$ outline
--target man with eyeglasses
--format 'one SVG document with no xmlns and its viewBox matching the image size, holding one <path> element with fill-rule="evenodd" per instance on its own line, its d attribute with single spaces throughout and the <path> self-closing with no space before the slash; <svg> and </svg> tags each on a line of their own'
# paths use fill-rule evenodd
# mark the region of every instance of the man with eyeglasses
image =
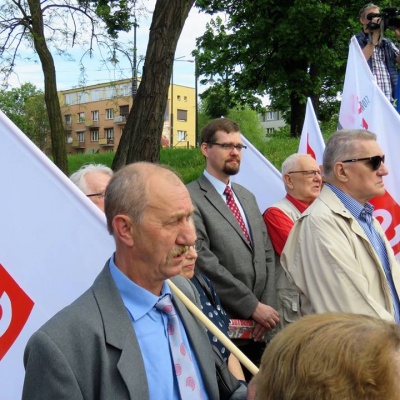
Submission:
<svg viewBox="0 0 400 400">
<path fill-rule="evenodd" d="M 307 154 L 296 153 L 289 156 L 282 164 L 282 177 L 287 195 L 278 202 L 266 209 L 263 215 L 264 220 L 275 251 L 276 271 L 276 283 L 278 310 L 280 316 L 279 329 L 284 328 L 288 324 L 297 320 L 300 316 L 300 309 L 299 292 L 295 286 L 290 282 L 280 264 L 280 257 L 289 234 L 295 222 L 314 200 L 319 196 L 322 186 L 322 179 L 320 167 L 314 158 Z"/>
<path fill-rule="evenodd" d="M 237 340 L 236 344 L 241 345 L 241 349 L 255 364 L 259 363 L 265 344 L 263 340 L 264 334 L 274 328 L 279 321 L 279 316 L 274 308 L 276 300 L 275 283 L 275 268 L 274 251 L 257 204 L 254 195 L 242 186 L 231 182 L 229 178 L 239 172 L 242 153 L 246 147 L 242 143 L 239 126 L 228 118 L 219 118 L 212 121 L 203 129 L 201 137 L 201 149 L 206 161 L 206 167 L 203 176 L 187 185 L 195 208 L 194 218 L 198 237 L 203 239 L 203 248 L 199 253 L 196 267 L 211 280 L 229 317 L 236 319 L 250 319 L 255 321 L 254 341 Z"/>
<path fill-rule="evenodd" d="M 400 269 L 391 247 L 379 223 L 372 215 L 373 207 L 368 201 L 375 197 L 384 195 L 385 191 L 383 178 L 388 174 L 382 151 L 376 140 L 376 134 L 363 130 L 342 130 L 334 133 L 327 143 L 323 158 L 324 186 L 320 195 L 296 222 L 290 233 L 281 257 L 281 264 L 300 292 L 301 315 L 316 313 L 333 312 L 346 312 L 369 315 L 396 322 L 400 321 L 399 293 L 400 289 Z"/>
<path fill-rule="evenodd" d="M 104 212 L 104 200 L 105 190 L 109 182 L 113 175 L 112 169 L 102 164 L 85 164 L 70 176 L 70 180 L 94 203 L 100 210 Z"/>
</svg>

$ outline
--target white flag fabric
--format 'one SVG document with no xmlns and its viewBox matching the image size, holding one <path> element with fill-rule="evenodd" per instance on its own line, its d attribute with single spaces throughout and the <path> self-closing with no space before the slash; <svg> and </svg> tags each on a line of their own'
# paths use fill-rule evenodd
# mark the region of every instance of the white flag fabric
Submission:
<svg viewBox="0 0 400 400">
<path fill-rule="evenodd" d="M 89 287 L 114 250 L 114 241 L 107 231 L 104 214 L 76 188 L 64 174 L 0 111 L 0 184 L 2 188 L 0 202 L 0 394 L 0 400 L 13 400 L 21 398 L 24 374 L 23 361 L 23 352 L 30 335 L 58 311 L 73 301 Z"/>
<path fill-rule="evenodd" d="M 325 148 L 325 144 L 323 138 L 315 113 L 312 103 L 310 98 L 307 98 L 307 103 L 304 123 L 300 140 L 298 152 L 304 154 L 309 154 L 316 160 L 319 165 L 322 165 L 323 161 L 323 153 Z"/>
<path fill-rule="evenodd" d="M 286 195 L 280 172 L 242 135 L 242 143 L 248 147 L 243 152 L 240 169 L 239 173 L 231 177 L 231 181 L 241 184 L 255 195 L 261 214 L 270 206 L 281 199 Z"/>
<path fill-rule="evenodd" d="M 384 230 L 398 259 L 400 255 L 400 166 L 398 153 L 400 148 L 400 116 L 378 86 L 371 72 L 355 37 L 353 37 L 350 44 L 345 80 L 339 117 L 339 126 L 344 129 L 367 129 L 377 134 L 377 140 L 386 157 L 385 164 L 389 170 L 389 175 L 384 178 L 386 190 L 386 194 L 371 201 L 375 207 L 375 215 L 381 223 Z"/>
</svg>

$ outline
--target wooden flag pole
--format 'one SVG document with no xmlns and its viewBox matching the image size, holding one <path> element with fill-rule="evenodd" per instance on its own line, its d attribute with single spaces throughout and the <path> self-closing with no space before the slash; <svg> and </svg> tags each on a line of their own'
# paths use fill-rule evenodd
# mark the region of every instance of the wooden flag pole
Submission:
<svg viewBox="0 0 400 400">
<path fill-rule="evenodd" d="M 219 328 L 215 326 L 213 322 L 209 320 L 197 306 L 170 280 L 166 280 L 174 293 L 182 302 L 186 307 L 207 329 L 213 333 L 221 343 L 237 357 L 240 363 L 244 366 L 254 375 L 258 372 L 258 369 L 246 355 L 235 345 L 233 343 L 225 334 L 221 332 Z"/>
</svg>

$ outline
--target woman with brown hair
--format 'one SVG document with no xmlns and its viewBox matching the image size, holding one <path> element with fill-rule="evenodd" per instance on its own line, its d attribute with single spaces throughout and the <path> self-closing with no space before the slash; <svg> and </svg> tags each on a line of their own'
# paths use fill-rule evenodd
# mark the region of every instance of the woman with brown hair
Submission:
<svg viewBox="0 0 400 400">
<path fill-rule="evenodd" d="M 400 400 L 400 326 L 393 323 L 368 316 L 353 314 L 326 313 L 306 316 L 285 328 L 274 337 L 264 352 L 259 372 L 252 381 L 256 391 L 256 399 L 261 400 Z"/>
</svg>

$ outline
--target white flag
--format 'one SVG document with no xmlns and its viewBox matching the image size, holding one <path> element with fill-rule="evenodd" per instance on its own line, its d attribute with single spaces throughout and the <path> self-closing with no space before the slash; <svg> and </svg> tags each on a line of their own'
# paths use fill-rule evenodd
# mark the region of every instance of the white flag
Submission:
<svg viewBox="0 0 400 400">
<path fill-rule="evenodd" d="M 0 400 L 13 400 L 21 398 L 24 375 L 23 360 L 23 352 L 30 335 L 58 311 L 73 301 L 89 287 L 114 250 L 114 241 L 107 231 L 104 214 L 88 200 L 50 160 L 0 111 L 0 184 L 1 188 L 0 211 Z"/>
<path fill-rule="evenodd" d="M 353 37 L 350 44 L 345 80 L 339 117 L 340 127 L 344 129 L 367 129 L 377 134 L 377 140 L 386 157 L 385 164 L 389 170 L 389 175 L 385 177 L 386 194 L 371 201 L 375 207 L 375 215 L 381 223 L 395 253 L 399 259 L 400 253 L 400 165 L 399 161 L 400 137 L 400 116 L 378 86 L 371 72 L 355 37 Z"/>
<path fill-rule="evenodd" d="M 323 153 L 325 148 L 325 144 L 323 138 L 315 112 L 310 98 L 308 98 L 307 103 L 304 123 L 300 140 L 298 152 L 311 155 L 315 159 L 320 166 L 323 162 Z"/>
<path fill-rule="evenodd" d="M 243 144 L 248 147 L 243 152 L 239 174 L 230 177 L 232 181 L 241 184 L 255 195 L 261 214 L 270 206 L 281 199 L 286 195 L 280 172 L 242 135 Z"/>
</svg>

